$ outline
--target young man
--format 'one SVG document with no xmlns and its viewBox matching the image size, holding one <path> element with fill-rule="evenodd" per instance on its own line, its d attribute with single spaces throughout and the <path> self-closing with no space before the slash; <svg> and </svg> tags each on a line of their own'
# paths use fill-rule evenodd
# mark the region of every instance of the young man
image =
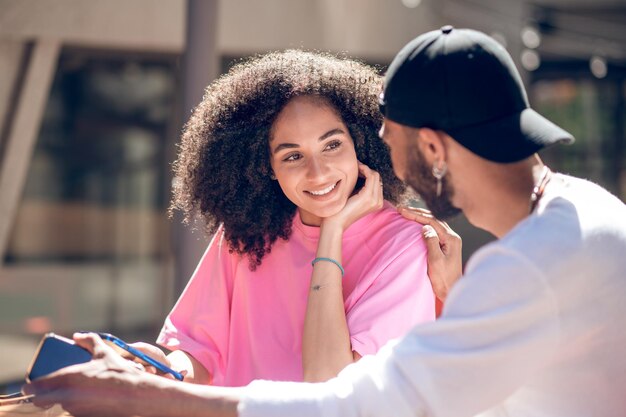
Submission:
<svg viewBox="0 0 626 417">
<path fill-rule="evenodd" d="M 387 75 L 380 106 L 386 116 L 381 135 L 391 148 L 395 172 L 417 190 L 436 216 L 444 218 L 461 209 L 473 224 L 493 233 L 499 239 L 478 251 L 468 263 L 464 276 L 446 293 L 460 275 L 459 239 L 426 211 L 403 209 L 405 216 L 429 225 L 426 232 L 429 243 L 429 273 L 440 298 L 446 298 L 445 309 L 437 322 L 418 326 L 403 338 L 389 344 L 376 356 L 366 356 L 327 383 L 309 384 L 257 381 L 242 389 L 212 388 L 174 382 L 138 371 L 113 355 L 95 336 L 83 336 L 78 342 L 93 349 L 97 360 L 58 372 L 27 387 L 40 405 L 60 402 L 76 415 L 297 416 L 564 416 L 626 416 L 626 326 L 621 322 L 626 315 L 626 205 L 605 190 L 585 180 L 551 172 L 539 159 L 535 152 L 556 142 L 571 142 L 573 137 L 529 108 L 523 85 L 508 53 L 491 38 L 476 31 L 447 27 L 417 37 L 396 56 Z"/>
</svg>

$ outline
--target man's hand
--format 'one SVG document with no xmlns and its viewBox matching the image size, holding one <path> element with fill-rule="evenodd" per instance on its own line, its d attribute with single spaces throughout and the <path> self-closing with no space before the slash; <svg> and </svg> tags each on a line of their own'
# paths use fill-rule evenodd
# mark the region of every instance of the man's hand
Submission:
<svg viewBox="0 0 626 417">
<path fill-rule="evenodd" d="M 49 407 L 59 402 L 65 410 L 78 417 L 83 416 L 97 416 L 112 415 L 125 416 L 137 415 L 147 404 L 136 402 L 138 383 L 141 376 L 149 376 L 131 362 L 118 355 L 112 348 L 108 346 L 95 334 L 88 334 L 78 333 L 73 336 L 76 343 L 92 353 L 93 359 L 89 362 L 64 368 L 50 375 L 38 379 L 29 384 L 24 386 L 23 391 L 28 394 L 34 394 L 33 403 L 40 407 Z"/>
<path fill-rule="evenodd" d="M 128 417 L 132 416 L 193 417 L 197 416 L 210 417 L 236 417 L 240 394 L 236 388 L 219 388 L 189 384 L 160 377 L 143 371 L 137 368 L 134 363 L 123 358 L 101 340 L 99 336 L 93 333 L 85 334 L 78 333 L 73 336 L 76 343 L 92 352 L 93 359 L 89 362 L 64 368 L 47 376 L 38 379 L 23 387 L 24 394 L 34 394 L 33 403 L 40 407 L 47 407 L 58 404 L 75 417 Z"/>
<path fill-rule="evenodd" d="M 187 376 L 188 370 L 181 367 L 179 363 L 174 364 L 170 361 L 170 357 L 164 353 L 161 349 L 156 346 L 143 342 L 137 342 L 129 344 L 129 345 L 168 367 L 180 373 L 185 377 Z M 126 353 L 122 355 L 126 358 L 142 365 L 147 373 L 155 374 L 173 380 L 175 379 L 173 375 L 169 373 L 165 373 L 150 365 L 141 359 L 129 353 Z"/>
<path fill-rule="evenodd" d="M 427 257 L 428 267 L 428 274 L 435 293 L 440 302 L 444 302 L 450 289 L 462 274 L 462 261 L 461 252 L 462 242 L 460 236 L 450 228 L 448 224 L 433 217 L 432 213 L 425 209 L 405 207 L 400 207 L 399 212 L 406 218 L 415 221 L 424 225 L 423 234 L 427 245 L 428 253 Z"/>
</svg>

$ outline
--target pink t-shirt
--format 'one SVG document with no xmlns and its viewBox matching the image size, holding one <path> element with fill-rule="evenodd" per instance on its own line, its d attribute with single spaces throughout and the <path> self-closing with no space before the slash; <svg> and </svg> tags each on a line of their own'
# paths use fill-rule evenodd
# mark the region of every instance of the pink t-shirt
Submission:
<svg viewBox="0 0 626 417">
<path fill-rule="evenodd" d="M 217 231 L 189 283 L 166 320 L 156 343 L 173 350 L 181 349 L 202 363 L 212 376 L 214 385 L 243 386 L 256 379 L 303 381 L 301 345 L 306 305 L 312 271 L 311 261 L 315 257 L 320 228 L 304 225 L 298 214 L 294 217 L 292 234 L 288 242 L 278 239 L 255 272 L 248 268 L 248 258 L 230 253 L 221 228 Z M 362 355 L 373 354 L 389 340 L 401 336 L 417 323 L 434 320 L 435 311 L 433 290 L 426 273 L 426 248 L 421 233 L 421 225 L 403 218 L 388 202 L 382 209 L 360 219 L 344 232 L 341 262 L 345 270 L 343 281 L 344 302 L 352 349 Z"/>
</svg>

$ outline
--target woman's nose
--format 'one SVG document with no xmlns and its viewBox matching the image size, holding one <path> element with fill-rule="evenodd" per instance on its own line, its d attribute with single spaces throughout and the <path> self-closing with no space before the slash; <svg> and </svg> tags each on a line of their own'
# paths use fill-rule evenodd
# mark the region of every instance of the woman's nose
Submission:
<svg viewBox="0 0 626 417">
<path fill-rule="evenodd" d="M 317 158 L 310 158 L 307 168 L 307 177 L 312 178 L 316 178 L 324 175 L 326 168 L 326 164 L 322 161 Z"/>
</svg>

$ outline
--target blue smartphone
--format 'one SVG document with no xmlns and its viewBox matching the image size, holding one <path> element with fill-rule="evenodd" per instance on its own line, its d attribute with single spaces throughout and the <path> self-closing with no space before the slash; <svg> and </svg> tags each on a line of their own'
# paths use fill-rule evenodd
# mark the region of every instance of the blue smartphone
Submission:
<svg viewBox="0 0 626 417">
<path fill-rule="evenodd" d="M 175 371 L 164 364 L 152 358 L 129 345 L 119 338 L 108 333 L 99 332 L 98 334 L 102 339 L 104 341 L 115 348 L 123 350 L 142 360 L 146 364 L 153 366 L 158 370 L 164 373 L 171 374 L 176 379 L 182 381 L 184 377 L 181 373 Z"/>
<path fill-rule="evenodd" d="M 42 339 L 27 372 L 26 379 L 29 382 L 65 367 L 76 364 L 88 362 L 92 359 L 91 353 L 87 350 L 75 344 L 73 340 L 51 333 L 47 333 Z"/>
</svg>

